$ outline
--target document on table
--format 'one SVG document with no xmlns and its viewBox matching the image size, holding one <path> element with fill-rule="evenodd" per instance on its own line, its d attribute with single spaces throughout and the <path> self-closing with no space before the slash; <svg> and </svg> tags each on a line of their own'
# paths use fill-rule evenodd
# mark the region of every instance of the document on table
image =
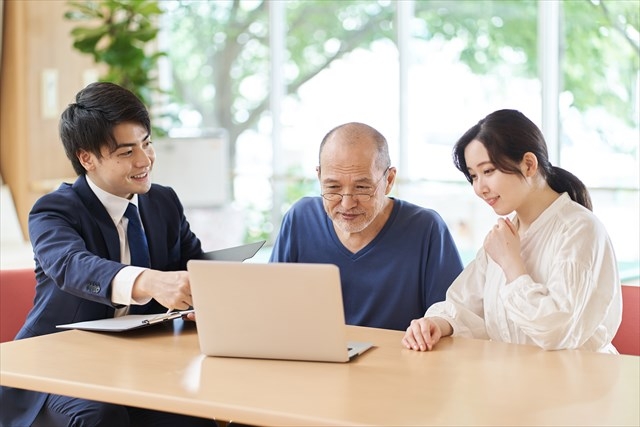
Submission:
<svg viewBox="0 0 640 427">
<path fill-rule="evenodd" d="M 86 321 L 68 324 L 59 325 L 55 326 L 60 329 L 78 329 L 92 331 L 115 332 L 121 332 L 145 327 L 179 318 L 193 312 L 193 309 L 180 311 L 173 311 L 169 313 L 164 313 L 145 315 L 127 315 L 115 318 L 101 319 L 90 321 Z"/>
</svg>

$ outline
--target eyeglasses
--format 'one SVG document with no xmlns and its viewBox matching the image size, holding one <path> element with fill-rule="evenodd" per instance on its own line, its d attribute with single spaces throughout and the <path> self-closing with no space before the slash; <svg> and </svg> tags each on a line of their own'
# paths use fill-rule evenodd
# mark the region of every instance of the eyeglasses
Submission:
<svg viewBox="0 0 640 427">
<path fill-rule="evenodd" d="M 343 194 L 337 193 L 322 193 L 321 196 L 326 200 L 334 202 L 341 201 L 346 196 L 352 197 L 352 200 L 359 202 L 366 202 L 370 200 L 374 195 L 379 185 L 382 180 L 386 175 L 390 168 L 391 167 L 387 167 L 385 171 L 381 177 L 377 181 L 375 185 L 372 190 L 372 193 L 359 193 L 351 194 L 347 193 Z"/>
</svg>

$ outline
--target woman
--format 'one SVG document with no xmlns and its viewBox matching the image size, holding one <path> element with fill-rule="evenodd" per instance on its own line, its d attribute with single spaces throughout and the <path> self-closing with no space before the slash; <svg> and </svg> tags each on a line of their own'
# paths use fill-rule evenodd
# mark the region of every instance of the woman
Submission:
<svg viewBox="0 0 640 427">
<path fill-rule="evenodd" d="M 473 186 L 475 193 L 489 204 L 501 218 L 489 232 L 477 256 L 454 281 L 447 293 L 446 300 L 432 305 L 422 318 L 413 320 L 401 342 L 406 348 L 420 351 L 431 350 L 442 337 L 452 335 L 523 344 L 532 344 L 548 350 L 563 349 L 579 349 L 610 353 L 618 353 L 611 343 L 621 321 L 622 306 L 621 291 L 614 250 L 604 227 L 591 211 L 591 201 L 585 185 L 574 175 L 549 163 L 545 140 L 540 130 L 523 114 L 514 110 L 499 110 L 489 115 L 466 132 L 455 145 L 453 155 L 456 166 Z M 512 218 L 505 217 L 514 211 Z"/>
</svg>

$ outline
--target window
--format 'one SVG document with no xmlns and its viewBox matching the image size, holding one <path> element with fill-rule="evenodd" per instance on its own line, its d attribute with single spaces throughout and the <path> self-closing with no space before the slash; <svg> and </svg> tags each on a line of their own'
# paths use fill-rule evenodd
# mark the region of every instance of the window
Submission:
<svg viewBox="0 0 640 427">
<path fill-rule="evenodd" d="M 638 193 L 640 178 L 639 146 L 640 142 L 640 106 L 639 87 L 640 81 L 639 32 L 640 12 L 637 1 L 567 1 L 563 3 L 563 15 L 560 23 L 562 40 L 561 63 L 562 76 L 559 102 L 560 124 L 560 165 L 578 176 L 590 189 L 594 204 L 594 212 L 605 224 L 614 244 L 621 267 L 621 277 L 639 276 L 640 242 L 640 199 Z"/>
<path fill-rule="evenodd" d="M 536 67 L 537 1 L 492 1 L 458 0 L 454 1 L 416 2 L 409 26 L 407 109 L 407 157 L 405 167 L 408 178 L 402 192 L 403 197 L 436 210 L 445 218 L 465 261 L 470 260 L 482 243 L 486 232 L 495 221 L 495 213 L 476 197 L 465 178 L 453 165 L 451 151 L 458 138 L 480 119 L 495 110 L 505 108 L 519 109 L 538 124 L 541 108 L 541 86 Z"/>
<path fill-rule="evenodd" d="M 389 139 L 392 161 L 400 169 L 394 195 L 438 210 L 449 225 L 467 261 L 477 250 L 496 215 L 480 202 L 451 162 L 451 148 L 459 136 L 479 119 L 499 108 L 519 108 L 543 129 L 558 164 L 580 177 L 592 189 L 596 212 L 611 233 L 619 259 L 637 271 L 640 257 L 638 136 L 639 132 L 639 14 L 636 1 L 589 0 L 550 2 L 527 0 L 333 1 L 324 0 L 280 1 L 162 1 L 166 10 L 165 33 L 169 55 L 174 106 L 182 127 L 225 128 L 229 136 L 229 154 L 233 172 L 231 181 L 236 207 L 245 214 L 246 239 L 275 235 L 283 212 L 300 196 L 318 193 L 315 171 L 319 141 L 330 128 L 348 121 L 364 121 L 378 128 Z"/>
</svg>

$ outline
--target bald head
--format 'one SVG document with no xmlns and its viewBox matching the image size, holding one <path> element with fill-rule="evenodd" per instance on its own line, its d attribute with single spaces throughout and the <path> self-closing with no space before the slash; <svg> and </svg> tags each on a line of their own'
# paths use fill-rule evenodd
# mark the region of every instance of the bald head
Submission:
<svg viewBox="0 0 640 427">
<path fill-rule="evenodd" d="M 374 148 L 376 152 L 376 165 L 380 170 L 384 170 L 390 166 L 390 158 L 386 138 L 378 131 L 374 128 L 363 123 L 351 122 L 336 127 L 329 131 L 322 140 L 319 151 L 319 164 L 322 165 L 322 155 L 324 150 L 327 145 L 333 145 L 354 146 L 359 145 L 366 150 Z"/>
</svg>

